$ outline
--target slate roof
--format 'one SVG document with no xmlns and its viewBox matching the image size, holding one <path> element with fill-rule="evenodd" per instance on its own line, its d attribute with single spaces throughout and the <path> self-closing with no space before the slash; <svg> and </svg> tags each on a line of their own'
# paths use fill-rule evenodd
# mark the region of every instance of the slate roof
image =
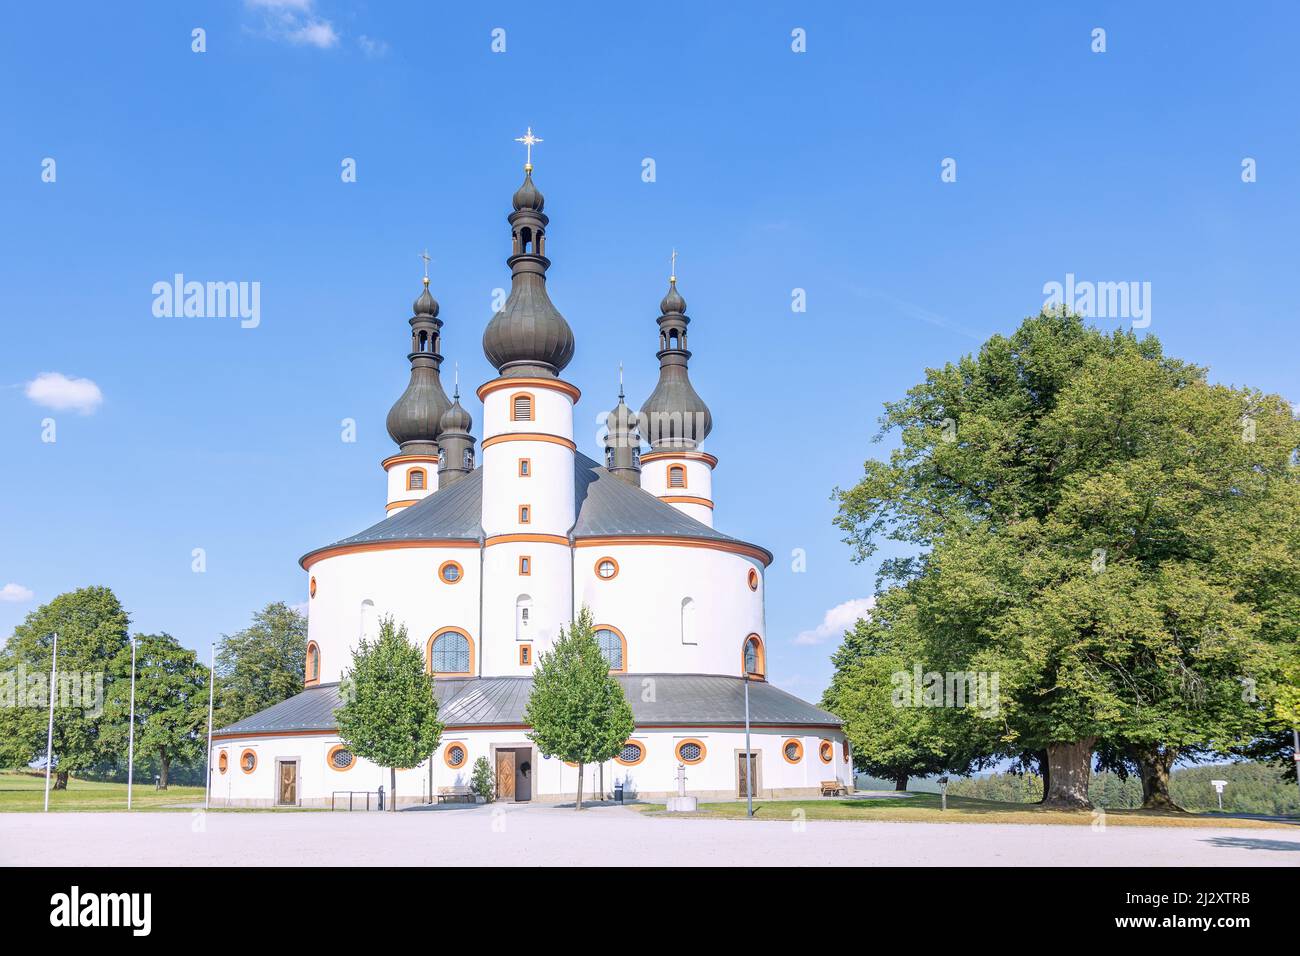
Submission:
<svg viewBox="0 0 1300 956">
<path fill-rule="evenodd" d="M 740 725 L 744 720 L 744 681 L 738 677 L 690 674 L 616 674 L 633 711 L 638 728 L 679 725 L 696 727 Z M 447 678 L 435 681 L 435 695 L 439 703 L 439 720 L 452 727 L 485 727 L 524 724 L 524 712 L 532 687 L 531 677 Z M 254 735 L 271 732 L 336 730 L 333 713 L 340 704 L 337 682 L 309 688 L 292 698 L 216 732 L 222 735 Z M 840 726 L 840 719 L 764 681 L 750 681 L 750 722 L 755 725 L 810 726 Z"/>
<path fill-rule="evenodd" d="M 577 519 L 570 535 L 575 539 L 599 536 L 670 536 L 744 544 L 692 518 L 648 492 L 617 478 L 591 458 L 579 453 L 575 455 L 575 500 Z M 434 493 L 365 530 L 304 555 L 300 563 L 320 551 L 340 546 L 394 541 L 457 540 L 476 543 L 482 539 L 482 466 L 463 479 Z"/>
</svg>

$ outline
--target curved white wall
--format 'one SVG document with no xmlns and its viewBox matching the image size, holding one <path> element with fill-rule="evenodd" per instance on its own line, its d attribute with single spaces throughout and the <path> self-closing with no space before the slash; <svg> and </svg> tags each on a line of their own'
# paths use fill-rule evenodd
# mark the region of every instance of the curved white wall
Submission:
<svg viewBox="0 0 1300 956">
<path fill-rule="evenodd" d="M 438 489 L 438 458 L 434 456 L 425 456 L 415 457 L 399 456 L 397 460 L 388 460 L 385 467 L 387 478 L 387 514 L 395 514 L 408 505 L 393 507 L 396 502 L 414 502 L 422 499 Z M 408 489 L 410 471 L 421 468 L 425 473 L 425 490 Z"/>
<path fill-rule="evenodd" d="M 658 497 L 688 497 L 713 502 L 712 481 L 712 467 L 706 462 L 694 457 L 659 457 L 657 452 L 654 457 L 642 456 L 641 485 L 643 489 Z M 679 501 L 669 501 L 671 505 L 691 517 L 713 528 L 713 508 L 699 503 Z M 669 466 L 681 466 L 685 468 L 686 487 L 672 487 L 669 482 Z"/>
</svg>

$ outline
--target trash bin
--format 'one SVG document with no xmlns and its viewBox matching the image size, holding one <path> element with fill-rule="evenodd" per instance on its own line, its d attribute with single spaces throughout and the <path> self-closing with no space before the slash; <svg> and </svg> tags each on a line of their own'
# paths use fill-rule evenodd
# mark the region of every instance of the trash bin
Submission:
<svg viewBox="0 0 1300 956">
<path fill-rule="evenodd" d="M 624 784 L 621 782 L 615 782 L 613 791 L 615 803 L 624 803 Z"/>
</svg>

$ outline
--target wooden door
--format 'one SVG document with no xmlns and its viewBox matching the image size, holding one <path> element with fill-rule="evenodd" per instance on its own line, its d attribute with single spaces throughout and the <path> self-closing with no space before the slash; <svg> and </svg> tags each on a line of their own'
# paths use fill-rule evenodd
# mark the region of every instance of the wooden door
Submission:
<svg viewBox="0 0 1300 956">
<path fill-rule="evenodd" d="M 747 761 L 745 753 L 737 754 L 738 785 L 738 796 L 744 798 L 747 793 L 747 775 L 752 774 L 752 795 L 757 798 L 759 791 L 759 780 L 757 762 L 757 754 L 749 753 Z"/>
<path fill-rule="evenodd" d="M 511 750 L 502 750 L 497 752 L 496 763 L 496 791 L 498 799 L 513 799 L 515 795 L 515 752 Z"/>
<path fill-rule="evenodd" d="M 281 761 L 280 765 L 278 799 L 280 805 L 293 806 L 297 804 L 297 761 Z"/>
</svg>

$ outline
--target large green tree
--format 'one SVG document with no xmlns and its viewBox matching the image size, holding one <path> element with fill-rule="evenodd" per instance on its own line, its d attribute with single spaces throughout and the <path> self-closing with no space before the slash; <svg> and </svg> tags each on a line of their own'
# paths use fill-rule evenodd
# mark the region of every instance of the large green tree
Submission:
<svg viewBox="0 0 1300 956">
<path fill-rule="evenodd" d="M 528 735 L 545 755 L 578 764 L 578 784 L 575 808 L 582 809 L 584 764 L 608 761 L 622 750 L 635 727 L 632 711 L 595 638 L 591 611 L 584 605 L 577 620 L 561 632 L 551 651 L 539 655 L 533 679 L 533 689 L 527 705 L 525 721 L 533 728 Z"/>
<path fill-rule="evenodd" d="M 382 619 L 378 635 L 373 642 L 362 640 L 353 654 L 352 665 L 342 681 L 342 705 L 335 713 L 341 740 L 354 753 L 390 770 L 390 810 L 397 810 L 396 769 L 414 767 L 430 757 L 437 748 L 443 727 L 438 718 L 438 707 L 433 691 L 433 677 L 425 671 L 422 654 L 409 640 L 406 625 L 397 626 L 389 615 Z"/>
<path fill-rule="evenodd" d="M 283 602 L 272 602 L 256 613 L 250 626 L 232 635 L 223 635 L 218 643 L 215 667 L 218 681 L 219 703 L 216 726 L 228 726 L 302 692 L 306 660 L 307 622 L 305 617 Z"/>
<path fill-rule="evenodd" d="M 53 754 L 56 772 L 55 789 L 65 789 L 69 774 L 88 770 L 118 758 L 106 734 L 111 723 L 102 698 L 95 700 L 101 689 L 105 698 L 112 692 L 116 682 L 129 675 L 129 655 L 123 667 L 121 651 L 128 648 L 129 617 L 111 589 L 95 585 L 62 594 L 27 615 L 0 652 L 0 671 L 24 672 L 27 681 L 48 682 L 55 632 L 58 636 L 56 687 L 82 690 L 80 702 L 56 696 L 54 715 Z M 34 706 L 0 707 L 0 747 L 8 761 L 26 763 L 46 756 L 48 712 L 43 699 Z"/>
<path fill-rule="evenodd" d="M 208 703 L 208 668 L 198 661 L 196 652 L 184 647 L 173 637 L 165 634 L 137 635 L 135 701 L 135 754 L 138 761 L 157 765 L 160 787 L 167 789 L 172 761 L 201 761 L 204 753 Z M 125 759 L 129 748 L 131 651 L 128 647 L 119 652 L 123 659 L 116 663 L 129 677 L 115 682 L 106 706 L 110 729 L 106 738 L 119 756 Z"/>
<path fill-rule="evenodd" d="M 1204 369 L 1164 355 L 1158 340 L 1125 332 L 1106 334 L 1059 310 L 1027 319 L 1011 337 L 994 336 L 974 355 L 933 370 L 903 400 L 887 405 L 881 434 L 898 431 L 900 445 L 886 461 L 868 461 L 863 480 L 840 495 L 839 523 L 863 560 L 886 538 L 915 546 L 908 556 L 883 562 L 882 577 L 910 584 L 928 659 L 965 669 L 999 671 L 1007 728 L 1003 743 L 1008 751 L 1046 751 L 1047 805 L 1086 808 L 1091 755 L 1100 742 L 1122 742 L 1143 756 L 1139 764 L 1155 789 L 1167 791 L 1167 769 L 1186 747 L 1228 748 L 1256 734 L 1268 704 L 1244 688 L 1273 688 L 1282 635 L 1263 627 L 1271 600 L 1229 551 L 1262 547 L 1258 514 L 1295 484 L 1300 429 L 1282 398 L 1208 383 Z"/>
</svg>

